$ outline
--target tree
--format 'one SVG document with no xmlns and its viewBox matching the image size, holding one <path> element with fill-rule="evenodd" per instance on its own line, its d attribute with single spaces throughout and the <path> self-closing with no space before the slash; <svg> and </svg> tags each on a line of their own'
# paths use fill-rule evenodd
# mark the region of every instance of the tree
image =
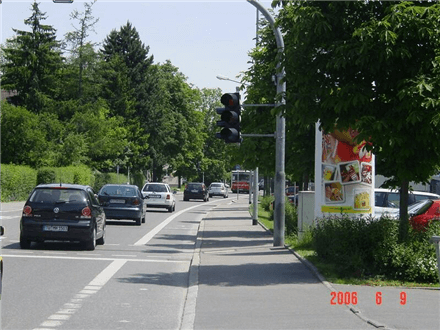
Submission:
<svg viewBox="0 0 440 330">
<path fill-rule="evenodd" d="M 34 1 L 32 5 L 32 15 L 24 21 L 26 25 L 30 27 L 31 31 L 25 31 L 13 29 L 16 34 L 15 38 L 8 41 L 6 48 L 3 48 L 4 61 L 3 65 L 2 88 L 11 91 L 16 91 L 16 95 L 11 98 L 14 104 L 25 107 L 32 112 L 39 113 L 45 110 L 45 106 L 53 99 L 57 98 L 59 91 L 59 77 L 58 72 L 62 65 L 62 57 L 59 47 L 59 43 L 56 39 L 56 31 L 52 26 L 42 24 L 42 21 L 46 19 L 45 13 L 41 12 L 38 6 L 38 3 Z"/>
<path fill-rule="evenodd" d="M 273 30 L 269 25 L 263 24 L 259 31 L 258 45 L 249 53 L 252 60 L 250 69 L 244 73 L 243 80 L 248 83 L 246 104 L 275 104 L 276 90 L 271 78 L 275 74 L 278 57 L 278 53 Z M 286 176 L 297 182 L 305 182 L 301 185 L 307 190 L 309 178 L 313 177 L 314 165 L 314 125 L 308 125 L 302 126 L 290 119 L 290 115 L 286 112 L 286 149 L 285 162 Z M 266 176 L 272 176 L 275 168 L 275 139 L 263 138 L 244 138 L 241 149 L 236 156 L 236 162 L 242 164 L 247 168 L 259 167 L 259 172 Z M 243 133 L 252 133 L 267 134 L 275 132 L 276 128 L 274 110 L 268 107 L 249 107 L 244 110 L 242 123 Z M 291 85 L 287 83 L 287 93 L 292 93 Z"/>
<path fill-rule="evenodd" d="M 2 163 L 8 164 L 9 163 L 20 165 L 35 165 L 39 163 L 38 158 L 47 150 L 46 133 L 40 129 L 38 116 L 22 107 L 16 107 L 2 100 L 1 109 L 1 130 L 2 134 L 1 145 L 1 153 Z"/>
<path fill-rule="evenodd" d="M 332 131 L 336 124 L 339 129 L 353 128 L 359 131 L 357 141 L 367 140 L 370 144 L 366 146 L 375 153 L 378 172 L 393 178 L 394 183 L 400 183 L 401 191 L 400 216 L 400 239 L 405 241 L 408 226 L 407 197 L 409 181 L 423 182 L 436 172 L 440 161 L 439 99 L 440 37 L 437 32 L 440 26 L 438 19 L 440 7 L 436 2 L 284 2 L 279 17 L 279 24 L 285 35 L 285 50 L 284 65 L 288 74 L 287 83 L 295 93 L 287 93 L 285 111 L 291 119 L 302 125 L 311 125 L 319 120 L 324 131 Z"/>
<path fill-rule="evenodd" d="M 78 98 L 82 98 L 83 94 L 83 90 L 84 70 L 96 61 L 97 56 L 94 50 L 95 43 L 88 42 L 87 39 L 89 35 L 89 31 L 94 31 L 94 25 L 100 20 L 94 18 L 92 15 L 92 7 L 96 0 L 93 0 L 91 3 L 84 3 L 85 12 L 79 12 L 75 9 L 70 15 L 70 19 L 78 21 L 80 27 L 74 27 L 74 31 L 66 33 L 65 38 L 66 43 L 71 45 L 70 52 L 71 53 L 70 60 L 72 64 L 77 70 L 74 71 L 75 75 L 74 76 L 77 80 L 77 87 L 76 89 Z"/>
<path fill-rule="evenodd" d="M 204 88 L 200 90 L 200 103 L 197 108 L 204 114 L 204 124 L 206 135 L 203 147 L 203 157 L 201 163 L 201 169 L 205 174 L 204 176 L 205 182 L 211 182 L 218 181 L 222 182 L 228 179 L 228 174 L 231 170 L 231 153 L 230 155 L 231 146 L 225 144 L 223 140 L 218 139 L 215 135 L 219 128 L 216 123 L 219 119 L 215 109 L 224 106 L 219 102 L 222 95 L 221 89 L 210 89 Z"/>
<path fill-rule="evenodd" d="M 155 73 L 158 79 L 155 102 L 156 108 L 150 112 L 150 117 L 144 121 L 151 133 L 151 153 L 154 153 L 153 162 L 153 177 L 158 179 L 164 165 L 169 165 L 171 170 L 175 170 L 178 176 L 195 177 L 197 163 L 203 161 L 203 148 L 206 138 L 206 129 L 203 123 L 203 114 L 198 105 L 200 101 L 200 92 L 192 88 L 187 82 L 187 78 L 168 60 L 164 64 L 154 65 Z"/>
<path fill-rule="evenodd" d="M 149 48 L 142 43 L 138 33 L 128 21 L 119 31 L 114 30 L 105 38 L 101 52 L 103 57 L 105 74 L 103 84 L 104 91 L 102 96 L 109 101 L 111 111 L 110 115 L 119 115 L 125 119 L 125 124 L 128 129 L 128 139 L 129 143 L 125 154 L 129 156 L 127 166 L 138 171 L 147 167 L 149 159 L 148 142 L 149 133 L 142 124 L 145 119 L 149 117 L 150 112 L 154 103 L 151 91 L 154 87 L 154 80 L 150 73 L 150 67 L 153 61 L 153 56 L 148 56 Z"/>
</svg>

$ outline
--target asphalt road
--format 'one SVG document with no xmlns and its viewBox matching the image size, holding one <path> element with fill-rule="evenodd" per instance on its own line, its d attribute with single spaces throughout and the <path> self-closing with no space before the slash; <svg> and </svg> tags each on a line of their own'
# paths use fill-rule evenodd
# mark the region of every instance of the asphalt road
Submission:
<svg viewBox="0 0 440 330">
<path fill-rule="evenodd" d="M 19 248 L 19 221 L 23 203 L 2 203 L 2 223 L 5 228 L 5 234 L 2 238 L 2 251 L 4 266 L 3 289 L 1 303 L 1 329 L 7 330 L 52 329 L 179 329 L 182 318 L 188 286 L 189 269 L 195 246 L 199 224 L 203 218 L 215 206 L 228 200 L 221 198 L 212 198 L 206 203 L 195 201 L 183 202 L 182 197 L 178 195 L 176 209 L 173 214 L 160 209 L 148 209 L 146 222 L 139 227 L 131 221 L 108 221 L 105 246 L 98 245 L 95 251 L 84 251 L 81 246 L 74 243 L 48 242 L 41 244 L 34 243 L 28 251 Z"/>
</svg>

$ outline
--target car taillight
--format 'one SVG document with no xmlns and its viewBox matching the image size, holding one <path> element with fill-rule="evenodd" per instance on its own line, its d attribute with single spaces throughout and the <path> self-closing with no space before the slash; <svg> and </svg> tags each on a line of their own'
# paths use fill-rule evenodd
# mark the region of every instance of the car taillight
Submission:
<svg viewBox="0 0 440 330">
<path fill-rule="evenodd" d="M 137 198 L 133 200 L 132 204 L 135 205 L 139 205 L 140 203 L 138 199 Z"/>
<path fill-rule="evenodd" d="M 23 215 L 25 216 L 29 216 L 27 217 L 33 216 L 32 213 L 32 208 L 28 205 L 26 205 L 23 209 Z"/>
<path fill-rule="evenodd" d="M 170 194 L 167 194 L 166 199 L 169 200 L 170 198 Z"/>
<path fill-rule="evenodd" d="M 84 207 L 86 208 L 83 208 L 81 213 L 83 217 L 85 217 L 90 218 L 91 216 L 91 209 L 88 207 Z"/>
</svg>

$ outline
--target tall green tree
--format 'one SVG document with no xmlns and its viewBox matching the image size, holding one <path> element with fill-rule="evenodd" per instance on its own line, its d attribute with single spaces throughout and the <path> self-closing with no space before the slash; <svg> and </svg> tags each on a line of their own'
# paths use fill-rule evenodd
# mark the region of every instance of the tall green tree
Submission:
<svg viewBox="0 0 440 330">
<path fill-rule="evenodd" d="M 40 113 L 44 111 L 46 106 L 54 99 L 56 99 L 59 93 L 59 70 L 61 69 L 63 59 L 59 48 L 60 44 L 56 37 L 56 31 L 52 26 L 43 24 L 43 21 L 47 18 L 44 13 L 40 11 L 38 2 L 34 1 L 31 8 L 32 13 L 30 17 L 24 21 L 25 25 L 29 26 L 30 31 L 13 29 L 15 36 L 12 40 L 9 40 L 7 48 L 3 48 L 4 63 L 2 63 L 2 88 L 11 91 L 15 91 L 16 95 L 11 98 L 14 104 L 25 107 L 29 110 L 36 113 Z"/>
<path fill-rule="evenodd" d="M 70 52 L 69 60 L 71 67 L 75 70 L 71 70 L 72 78 L 76 83 L 75 88 L 70 88 L 75 91 L 78 98 L 83 98 L 84 80 L 86 79 L 90 80 L 92 77 L 89 72 L 94 69 L 97 58 L 97 54 L 94 50 L 94 48 L 97 44 L 87 40 L 91 31 L 94 32 L 94 27 L 99 20 L 94 18 L 92 15 L 92 7 L 97 0 L 94 0 L 89 3 L 84 3 L 84 12 L 80 12 L 76 9 L 70 14 L 70 18 L 78 23 L 78 27 L 73 25 L 74 30 L 67 33 L 65 35 L 66 50 Z"/>
<path fill-rule="evenodd" d="M 408 182 L 423 182 L 436 172 L 440 163 L 440 132 L 439 125 L 440 103 L 440 65 L 439 4 L 431 2 L 282 2 L 278 23 L 285 34 L 285 50 L 284 65 L 288 73 L 287 84 L 296 92 L 287 94 L 285 111 L 291 119 L 302 125 L 311 125 L 319 120 L 324 131 L 332 131 L 336 126 L 341 129 L 351 127 L 359 131 L 358 141 L 367 140 L 372 144 L 368 146 L 376 156 L 377 172 L 392 178 L 401 188 L 400 221 L 400 240 L 406 239 L 408 225 L 407 210 Z"/>
<path fill-rule="evenodd" d="M 273 29 L 264 22 L 259 30 L 258 44 L 249 54 L 252 60 L 249 70 L 244 73 L 243 80 L 247 85 L 247 95 L 245 103 L 254 104 L 274 104 L 276 97 L 276 88 L 273 83 L 272 78 L 275 73 L 278 59 L 278 52 Z M 286 120 L 286 128 L 285 165 L 286 177 L 292 181 L 301 182 L 302 189 L 307 189 L 309 179 L 313 178 L 314 162 L 314 127 L 310 125 L 302 126 L 290 119 L 289 113 L 284 113 Z M 245 138 L 239 151 L 236 152 L 236 162 L 242 164 L 247 168 L 254 168 L 258 166 L 260 175 L 273 176 L 275 168 L 275 138 L 256 138 Z M 246 107 L 243 112 L 242 121 L 243 133 L 269 134 L 276 131 L 276 115 L 273 108 L 267 107 Z M 287 82 L 287 94 L 295 92 Z M 293 61 L 296 59 L 285 59 Z"/>
<path fill-rule="evenodd" d="M 200 99 L 200 93 L 194 89 L 186 82 L 187 78 L 169 61 L 164 62 L 166 63 L 155 66 L 158 82 L 156 106 L 150 117 L 145 123 L 151 133 L 150 143 L 152 147 L 150 150 L 154 155 L 153 160 L 154 179 L 160 179 L 160 174 L 164 165 L 166 164 L 170 165 L 172 170 L 176 170 L 178 175 L 187 177 L 192 176 L 197 172 L 197 164 L 202 162 L 203 158 L 203 146 L 206 139 L 206 132 L 203 120 L 203 114 L 198 106 Z"/>
<path fill-rule="evenodd" d="M 147 167 L 149 159 L 148 146 L 148 139 L 149 133 L 145 128 L 142 123 L 149 115 L 153 104 L 151 94 L 154 84 L 154 80 L 150 74 L 150 67 L 153 62 L 153 56 L 148 56 L 149 47 L 144 45 L 140 39 L 139 34 L 129 21 L 127 24 L 121 27 L 119 31 L 114 30 L 105 38 L 101 52 L 106 65 L 104 65 L 106 72 L 103 83 L 103 95 L 105 99 L 109 100 L 111 111 L 110 115 L 121 115 L 125 120 L 125 124 L 128 129 L 128 135 L 129 143 L 124 154 L 129 155 L 127 166 L 137 170 L 141 170 Z"/>
</svg>

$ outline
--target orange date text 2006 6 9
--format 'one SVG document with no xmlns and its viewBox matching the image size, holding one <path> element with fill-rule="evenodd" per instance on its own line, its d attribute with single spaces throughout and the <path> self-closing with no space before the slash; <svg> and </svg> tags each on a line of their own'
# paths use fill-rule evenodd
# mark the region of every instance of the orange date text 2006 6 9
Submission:
<svg viewBox="0 0 440 330">
<path fill-rule="evenodd" d="M 351 291 L 343 292 L 340 291 L 338 292 L 333 291 L 331 294 L 330 304 L 333 305 L 344 305 L 342 304 L 349 305 L 349 304 L 356 305 L 358 302 L 358 295 L 356 291 L 350 292 Z M 375 295 L 375 299 L 376 305 L 381 305 L 383 301 L 382 294 L 382 292 L 378 291 Z M 399 296 L 400 298 L 400 305 L 405 305 L 407 301 L 407 296 L 406 292 L 402 291 Z"/>
</svg>

